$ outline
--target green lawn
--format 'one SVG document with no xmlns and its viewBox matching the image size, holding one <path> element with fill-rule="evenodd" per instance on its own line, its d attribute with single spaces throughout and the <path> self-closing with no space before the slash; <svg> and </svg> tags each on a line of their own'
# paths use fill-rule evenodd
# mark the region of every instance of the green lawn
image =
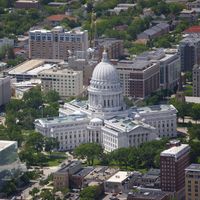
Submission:
<svg viewBox="0 0 200 200">
<path fill-rule="evenodd" d="M 52 166 L 57 166 L 62 163 L 65 159 L 66 158 L 52 158 L 47 162 L 47 166 L 51 167 Z"/>
<path fill-rule="evenodd" d="M 192 92 L 193 94 L 192 89 L 193 88 L 192 85 L 186 85 L 184 89 L 184 92 L 186 96 L 192 96 L 193 95 Z"/>
</svg>

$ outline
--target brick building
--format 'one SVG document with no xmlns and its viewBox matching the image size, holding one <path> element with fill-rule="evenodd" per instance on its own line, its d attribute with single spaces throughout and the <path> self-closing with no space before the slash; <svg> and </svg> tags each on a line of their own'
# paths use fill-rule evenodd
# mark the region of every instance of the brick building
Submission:
<svg viewBox="0 0 200 200">
<path fill-rule="evenodd" d="M 174 196 L 178 199 L 176 200 L 180 200 L 184 199 L 185 176 L 185 168 L 189 166 L 189 157 L 190 149 L 189 145 L 185 144 L 180 144 L 180 142 L 178 141 L 173 141 L 169 144 L 170 148 L 161 152 L 160 156 L 160 160 L 161 180 L 161 187 L 162 191 L 168 192 L 173 196 Z"/>
<path fill-rule="evenodd" d="M 149 61 L 138 60 L 130 61 L 123 61 L 123 60 L 118 63 L 116 67 L 118 72 L 120 76 L 121 86 L 122 84 L 124 95 L 126 96 L 138 98 L 144 98 L 148 96 L 153 92 L 157 91 L 160 87 L 160 67 L 158 63 L 154 63 Z"/>
<path fill-rule="evenodd" d="M 200 182 L 200 164 L 192 164 L 186 168 L 185 171 L 185 195 L 186 195 L 185 199 L 188 200 L 199 200 L 200 198 L 200 192 L 199 188 Z"/>
<path fill-rule="evenodd" d="M 77 30 L 67 31 L 63 29 L 63 28 L 59 26 L 60 27 L 56 27 L 51 30 L 42 29 L 38 30 L 31 30 L 29 33 L 29 58 L 55 59 L 60 59 L 67 60 L 70 54 L 70 52 L 75 55 L 79 56 L 81 58 L 85 58 L 87 54 L 88 44 L 88 33 L 86 30 L 84 31 Z"/>
</svg>

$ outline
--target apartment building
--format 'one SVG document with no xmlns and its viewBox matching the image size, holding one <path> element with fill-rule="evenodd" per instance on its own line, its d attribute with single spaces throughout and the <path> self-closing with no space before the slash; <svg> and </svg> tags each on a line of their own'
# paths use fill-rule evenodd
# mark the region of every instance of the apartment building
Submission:
<svg viewBox="0 0 200 200">
<path fill-rule="evenodd" d="M 182 71 L 192 71 L 194 65 L 196 64 L 200 64 L 200 41 L 199 37 L 194 36 L 190 36 L 180 41 L 179 50 L 180 51 L 181 67 Z"/>
<path fill-rule="evenodd" d="M 37 30 L 31 30 L 29 33 L 29 58 L 33 58 L 54 59 L 60 59 L 67 60 L 67 59 L 70 54 L 70 52 L 74 54 L 78 54 L 82 56 L 81 57 L 85 58 L 87 54 L 88 44 L 88 33 L 86 30 L 82 31 L 78 30 L 66 31 L 63 27 L 59 26 L 58 26 L 50 30 L 43 29 Z"/>
<path fill-rule="evenodd" d="M 193 96 L 198 97 L 200 97 L 200 65 L 194 65 L 193 71 L 192 71 L 193 73 L 193 77 L 192 75 L 193 79 Z"/>
<path fill-rule="evenodd" d="M 189 166 L 190 158 L 189 159 L 190 148 L 188 144 L 180 144 L 180 141 L 175 141 L 175 140 L 170 142 L 170 148 L 161 152 L 160 156 L 160 160 L 161 180 L 161 190 L 172 194 L 170 195 L 173 196 L 177 198 L 177 200 L 181 200 L 185 199 L 184 191 L 185 189 L 185 168 Z"/>
<path fill-rule="evenodd" d="M 157 91 L 160 87 L 160 68 L 159 63 L 154 63 L 150 61 L 137 60 L 129 61 L 125 61 L 123 60 L 118 62 L 116 68 L 120 76 L 120 79 L 121 85 L 123 89 L 123 95 L 126 96 L 137 98 L 144 98 L 148 96 L 153 92 Z"/>
<path fill-rule="evenodd" d="M 119 40 L 114 38 L 101 38 L 96 40 L 95 41 L 95 46 L 97 49 L 96 57 L 99 59 L 101 59 L 102 55 L 102 51 L 103 53 L 104 49 L 106 49 L 108 56 L 109 59 L 119 59 L 122 55 L 123 57 L 124 53 L 123 40 Z"/>
<path fill-rule="evenodd" d="M 200 198 L 200 191 L 199 187 L 200 183 L 200 164 L 192 164 L 186 168 L 185 171 L 185 199 L 188 200 L 199 200 Z"/>
<path fill-rule="evenodd" d="M 50 69 L 45 70 L 38 74 L 37 78 L 41 79 L 41 83 L 42 89 L 44 92 L 47 92 L 51 90 L 54 90 L 58 92 L 60 97 L 64 99 L 65 98 L 73 96 L 78 96 L 82 94 L 83 90 L 83 72 L 81 71 L 73 71 L 75 70 L 59 67 L 55 67 Z"/>
</svg>

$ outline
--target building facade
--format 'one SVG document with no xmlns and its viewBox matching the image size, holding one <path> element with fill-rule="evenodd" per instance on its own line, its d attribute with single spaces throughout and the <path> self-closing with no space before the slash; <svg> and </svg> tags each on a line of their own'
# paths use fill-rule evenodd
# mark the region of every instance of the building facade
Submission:
<svg viewBox="0 0 200 200">
<path fill-rule="evenodd" d="M 160 160 L 161 180 L 161 187 L 162 191 L 169 192 L 173 196 L 175 196 L 178 200 L 182 200 L 185 199 L 184 190 L 185 192 L 185 168 L 189 166 L 190 159 L 189 155 L 190 151 L 190 149 L 189 145 L 185 144 L 180 144 L 180 142 L 173 141 L 172 143 L 172 147 L 160 153 Z"/>
<path fill-rule="evenodd" d="M 179 81 L 181 73 L 180 58 L 180 56 L 176 49 L 164 49 L 160 48 L 155 50 L 145 52 L 137 56 L 137 59 L 142 60 L 146 60 L 159 63 L 160 67 L 160 86 L 162 89 L 166 89 L 173 90 L 177 85 Z"/>
<path fill-rule="evenodd" d="M 39 30 L 31 30 L 29 33 L 29 58 L 55 59 L 60 59 L 67 60 L 71 52 L 75 54 L 81 54 L 81 57 L 85 58 L 87 54 L 88 44 L 88 33 L 86 30 L 84 31 L 77 30 L 67 31 L 63 28 L 59 26 L 51 30 L 47 30 L 43 29 Z"/>
<path fill-rule="evenodd" d="M 195 65 L 192 72 L 193 84 L 193 96 L 198 97 L 200 97 L 200 67 L 199 65 Z"/>
<path fill-rule="evenodd" d="M 11 96 L 11 84 L 10 77 L 0 77 L 0 106 L 7 104 L 10 100 Z"/>
<path fill-rule="evenodd" d="M 200 199 L 200 192 L 199 188 L 200 180 L 200 164 L 192 164 L 186 168 L 185 171 L 185 195 L 186 195 L 185 199 L 188 200 L 196 200 Z"/>
<path fill-rule="evenodd" d="M 194 65 L 196 64 L 200 64 L 200 39 L 197 37 L 190 37 L 192 36 L 182 39 L 179 46 L 180 53 L 181 65 L 181 70 L 184 71 L 192 71 Z"/>
<path fill-rule="evenodd" d="M 148 96 L 153 92 L 157 91 L 160 87 L 160 67 L 158 63 L 154 63 L 149 61 L 137 60 L 133 60 L 135 61 L 120 61 L 117 65 L 116 67 L 120 77 L 121 86 L 123 87 L 123 94 L 126 96 L 137 98 L 144 98 Z"/>
<path fill-rule="evenodd" d="M 54 68 L 42 71 L 42 72 L 38 74 L 38 78 L 41 79 L 41 83 L 42 89 L 44 92 L 47 92 L 51 90 L 56 90 L 54 91 L 58 92 L 59 96 L 64 99 L 68 97 L 74 96 L 78 96 L 82 94 L 83 90 L 83 72 L 81 71 L 75 71 L 71 69 L 62 68 L 58 67 L 54 67 Z"/>
<path fill-rule="evenodd" d="M 157 135 L 162 138 L 165 137 L 176 137 L 177 135 L 177 112 L 176 108 L 172 105 L 153 105 L 155 106 L 142 107 L 136 108 L 135 111 L 133 111 L 134 114 L 141 119 L 144 119 L 144 122 L 156 128 L 157 132 Z"/>
<path fill-rule="evenodd" d="M 114 38 L 104 38 L 96 40 L 95 41 L 95 47 L 97 48 L 96 57 L 101 59 L 102 54 L 105 48 L 107 51 L 109 59 L 118 59 L 124 55 L 124 51 L 123 40 L 118 40 Z"/>
<path fill-rule="evenodd" d="M 33 8 L 38 9 L 40 8 L 40 2 L 36 0 L 17 0 L 15 3 L 15 8 L 24 9 L 29 9 Z"/>
</svg>

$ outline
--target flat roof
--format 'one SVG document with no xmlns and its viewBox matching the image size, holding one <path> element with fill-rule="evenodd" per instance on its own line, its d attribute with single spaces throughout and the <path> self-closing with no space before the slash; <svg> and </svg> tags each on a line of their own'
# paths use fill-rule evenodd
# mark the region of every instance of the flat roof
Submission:
<svg viewBox="0 0 200 200">
<path fill-rule="evenodd" d="M 72 114 L 62 117 L 55 117 L 43 118 L 37 119 L 36 118 L 35 123 L 39 123 L 43 125 L 43 126 L 47 124 L 63 124 L 71 122 L 80 121 L 87 119 L 88 119 L 86 115 L 83 113 L 79 114 Z"/>
<path fill-rule="evenodd" d="M 13 68 L 7 73 L 9 74 L 21 74 L 33 69 L 40 65 L 44 64 L 45 61 L 41 59 L 33 59 L 31 60 L 25 61 L 24 63 L 20 64 Z"/>
<path fill-rule="evenodd" d="M 0 141 L 0 150 L 1 152 L 4 148 L 5 149 L 10 146 L 14 144 L 16 145 L 18 143 L 15 141 L 1 140 Z"/>
<path fill-rule="evenodd" d="M 182 145 L 172 147 L 166 150 L 163 151 L 163 153 L 162 151 L 160 155 L 163 156 L 172 156 L 176 158 L 177 158 L 182 155 L 182 153 L 189 151 L 190 148 L 188 144 L 180 144 Z"/>
<path fill-rule="evenodd" d="M 189 103 L 200 103 L 200 97 L 189 96 L 185 96 L 185 101 Z"/>
<path fill-rule="evenodd" d="M 200 172 L 200 164 L 192 164 L 186 168 L 185 171 L 196 171 Z"/>
<path fill-rule="evenodd" d="M 172 110 L 176 111 L 176 109 L 173 105 L 161 104 L 163 105 L 159 105 L 147 106 L 143 107 L 135 108 L 136 112 L 138 112 L 140 114 L 150 113 L 154 112 L 156 113 L 162 111 L 168 111 Z"/>
<path fill-rule="evenodd" d="M 18 0 L 15 2 L 26 3 L 38 3 L 38 0 Z"/>
<path fill-rule="evenodd" d="M 132 172 L 122 171 L 118 171 L 118 172 L 108 179 L 106 182 L 111 182 L 120 183 L 127 179 L 131 174 L 132 176 Z"/>
<path fill-rule="evenodd" d="M 77 71 L 70 69 L 64 68 L 62 69 L 49 67 L 49 68 L 42 70 L 42 72 L 40 73 L 45 74 L 59 74 L 64 75 L 68 74 L 70 75 L 74 75 L 82 73 L 82 71 Z"/>
<path fill-rule="evenodd" d="M 146 199 L 147 197 L 148 199 L 157 200 L 159 197 L 159 199 L 164 197 L 167 196 L 167 193 L 163 191 L 159 190 L 161 189 L 141 188 L 139 186 L 135 192 L 131 192 L 127 195 L 131 196 L 135 196 L 133 197 L 138 198 L 144 199 L 142 198 Z"/>
</svg>

